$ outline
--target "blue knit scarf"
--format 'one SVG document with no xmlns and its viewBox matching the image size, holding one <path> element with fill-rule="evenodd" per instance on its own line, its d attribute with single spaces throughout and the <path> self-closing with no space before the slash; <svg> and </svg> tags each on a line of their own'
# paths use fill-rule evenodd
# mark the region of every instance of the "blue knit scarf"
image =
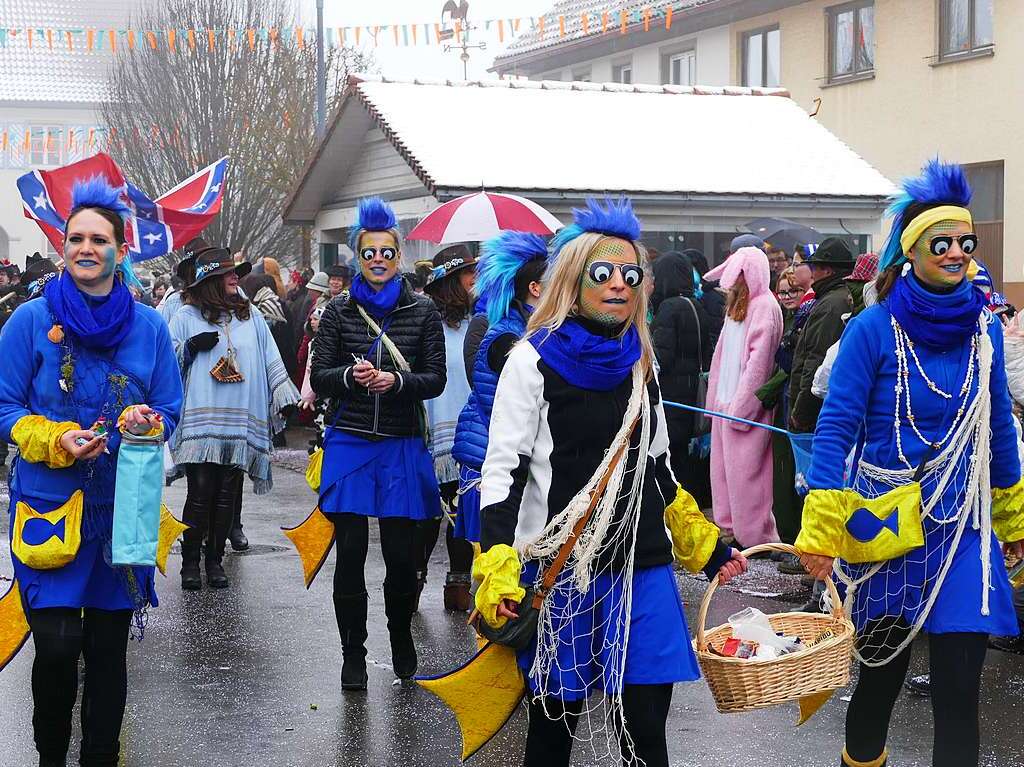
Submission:
<svg viewBox="0 0 1024 767">
<path fill-rule="evenodd" d="M 90 350 L 98 351 L 116 348 L 126 336 L 133 325 L 135 310 L 135 301 L 130 291 L 120 278 L 115 278 L 111 292 L 102 302 L 88 299 L 78 288 L 66 269 L 59 279 L 49 280 L 44 289 L 44 295 L 50 309 L 56 320 L 75 340 Z"/>
<path fill-rule="evenodd" d="M 966 278 L 950 293 L 938 293 L 927 290 L 911 272 L 897 279 L 887 299 L 888 309 L 913 342 L 937 349 L 951 349 L 963 344 L 977 331 L 979 316 L 986 305 L 985 296 Z"/>
<path fill-rule="evenodd" d="M 357 303 L 365 308 L 370 315 L 377 319 L 383 318 L 394 309 L 400 297 L 402 282 L 401 276 L 397 275 L 383 285 L 379 291 L 374 289 L 364 278 L 362 274 L 358 274 L 353 280 L 350 290 L 351 296 Z"/>
<path fill-rule="evenodd" d="M 641 356 L 641 346 L 638 331 L 632 326 L 623 337 L 609 337 L 593 332 L 574 318 L 569 318 L 554 332 L 543 330 L 532 336 L 530 341 L 543 361 L 571 385 L 583 389 L 594 391 L 610 391 L 620 385 L 630 374 L 633 366 Z"/>
</svg>

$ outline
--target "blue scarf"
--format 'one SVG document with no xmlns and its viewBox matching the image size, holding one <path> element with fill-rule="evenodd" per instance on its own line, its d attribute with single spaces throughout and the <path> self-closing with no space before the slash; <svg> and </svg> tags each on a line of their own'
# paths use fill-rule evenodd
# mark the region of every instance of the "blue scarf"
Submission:
<svg viewBox="0 0 1024 767">
<path fill-rule="evenodd" d="M 604 336 L 591 331 L 574 318 L 568 318 L 555 332 L 541 331 L 530 338 L 530 342 L 537 351 L 542 360 L 571 385 L 582 389 L 594 391 L 610 391 L 620 385 L 630 374 L 633 366 L 642 354 L 638 331 L 632 326 L 622 338 Z"/>
<path fill-rule="evenodd" d="M 136 309 L 134 298 L 121 278 L 115 277 L 111 293 L 101 302 L 91 300 L 77 288 L 69 273 L 65 270 L 59 279 L 51 279 L 44 288 L 44 295 L 50 310 L 57 322 L 78 342 L 90 350 L 99 351 L 116 348 L 127 335 L 133 324 Z"/>
<path fill-rule="evenodd" d="M 353 280 L 350 290 L 350 294 L 357 303 L 365 308 L 370 315 L 377 319 L 381 319 L 394 309 L 399 299 L 401 293 L 402 279 L 398 274 L 390 280 L 377 292 L 359 273 Z"/>
<path fill-rule="evenodd" d="M 927 290 L 910 271 L 906 276 L 897 279 L 887 299 L 888 309 L 913 342 L 937 349 L 951 349 L 966 342 L 977 330 L 979 316 L 986 305 L 985 297 L 968 279 L 964 279 L 954 290 L 948 293 L 937 293 Z"/>
</svg>

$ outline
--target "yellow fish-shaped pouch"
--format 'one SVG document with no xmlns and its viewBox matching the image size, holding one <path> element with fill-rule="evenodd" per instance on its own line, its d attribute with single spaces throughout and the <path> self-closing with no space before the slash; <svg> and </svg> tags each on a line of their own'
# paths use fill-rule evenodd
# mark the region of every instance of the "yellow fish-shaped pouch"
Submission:
<svg viewBox="0 0 1024 767">
<path fill-rule="evenodd" d="M 850 489 L 845 490 L 843 494 L 845 524 L 839 552 L 840 558 L 851 563 L 879 562 L 894 559 L 924 545 L 924 536 L 921 518 L 922 494 L 919 482 L 912 482 L 871 500 Z"/>
<path fill-rule="evenodd" d="M 70 563 L 77 555 L 80 546 L 83 509 L 83 491 L 77 490 L 63 505 L 49 512 L 39 513 L 23 501 L 17 501 L 11 547 L 12 552 L 25 566 L 38 570 L 58 569 Z"/>
</svg>

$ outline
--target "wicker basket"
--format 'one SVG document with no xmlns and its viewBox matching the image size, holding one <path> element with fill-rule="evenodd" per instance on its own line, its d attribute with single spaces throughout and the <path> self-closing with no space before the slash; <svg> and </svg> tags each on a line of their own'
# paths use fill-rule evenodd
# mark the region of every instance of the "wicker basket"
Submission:
<svg viewBox="0 0 1024 767">
<path fill-rule="evenodd" d="M 832 615 L 795 612 L 770 615 L 769 620 L 774 630 L 809 642 L 831 628 L 834 636 L 800 652 L 784 655 L 774 659 L 753 660 L 719 656 L 709 651 L 710 646 L 720 651 L 731 634 L 731 627 L 727 624 L 705 631 L 708 609 L 719 582 L 717 576 L 709 585 L 700 608 L 696 638 L 698 660 L 719 711 L 723 713 L 743 712 L 794 701 L 807 696 L 843 687 L 849 682 L 852 651 L 855 634 L 853 625 L 845 616 L 836 588 L 829 577 L 826 581 L 833 607 Z M 769 550 L 796 553 L 796 549 L 790 545 L 770 543 L 753 547 L 743 552 L 747 556 Z"/>
</svg>

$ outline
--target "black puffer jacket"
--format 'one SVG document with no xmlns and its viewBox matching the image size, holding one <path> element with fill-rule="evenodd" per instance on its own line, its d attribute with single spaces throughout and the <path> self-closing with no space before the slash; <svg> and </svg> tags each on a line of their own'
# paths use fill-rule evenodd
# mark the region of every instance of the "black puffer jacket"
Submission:
<svg viewBox="0 0 1024 767">
<path fill-rule="evenodd" d="M 364 437 L 409 437 L 423 434 L 418 403 L 441 395 L 446 385 L 446 366 L 444 333 L 439 312 L 430 297 L 415 294 L 403 280 L 402 290 L 395 309 L 379 323 L 409 364 L 412 372 L 401 372 L 382 343 L 377 343 L 371 357 L 369 353 L 374 337 L 350 295 L 343 294 L 330 301 L 322 315 L 313 354 L 310 378 L 312 388 L 320 396 L 332 399 L 324 423 Z M 355 356 L 368 358 L 378 370 L 395 373 L 396 383 L 392 390 L 382 395 L 374 395 L 354 381 L 352 373 Z"/>
</svg>

